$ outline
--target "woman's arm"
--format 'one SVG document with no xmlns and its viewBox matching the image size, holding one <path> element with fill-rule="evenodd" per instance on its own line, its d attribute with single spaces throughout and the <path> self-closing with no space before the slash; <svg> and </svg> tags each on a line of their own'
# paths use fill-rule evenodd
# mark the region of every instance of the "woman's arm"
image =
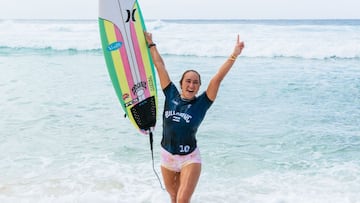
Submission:
<svg viewBox="0 0 360 203">
<path fill-rule="evenodd" d="M 209 99 L 213 101 L 214 101 L 217 95 L 219 87 L 221 82 L 229 71 L 235 62 L 236 58 L 240 55 L 244 47 L 244 42 L 240 41 L 240 38 L 238 34 L 236 44 L 232 54 L 230 56 L 221 67 L 220 67 L 218 71 L 213 77 L 210 81 L 210 82 L 206 91 L 206 93 Z"/>
<path fill-rule="evenodd" d="M 150 49 L 150 54 L 151 52 L 152 59 L 157 70 L 157 71 L 160 81 L 161 88 L 164 89 L 169 85 L 171 81 L 167 71 L 165 67 L 165 64 L 162 58 L 157 49 L 155 44 L 153 42 L 151 33 L 145 32 L 145 37 L 147 42 Z"/>
</svg>

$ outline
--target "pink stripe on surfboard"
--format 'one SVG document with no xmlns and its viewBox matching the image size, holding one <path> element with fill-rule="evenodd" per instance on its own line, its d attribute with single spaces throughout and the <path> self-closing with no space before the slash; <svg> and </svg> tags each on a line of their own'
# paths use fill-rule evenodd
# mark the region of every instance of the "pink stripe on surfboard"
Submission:
<svg viewBox="0 0 360 203">
<path fill-rule="evenodd" d="M 150 90 L 146 75 L 145 68 L 143 61 L 139 44 L 139 40 L 133 40 L 133 46 L 135 51 L 136 59 L 139 69 L 141 80 L 142 81 L 146 82 L 147 86 L 146 84 L 147 88 L 145 90 L 145 96 L 147 99 L 150 95 Z M 132 39 L 137 39 L 136 31 L 134 26 L 134 22 L 130 22 L 130 27 Z"/>
<path fill-rule="evenodd" d="M 123 63 L 126 76 L 126 79 L 130 90 L 131 98 L 133 99 L 137 98 L 137 94 L 136 96 L 131 90 L 133 86 L 134 88 L 134 81 L 131 73 L 129 61 L 127 55 L 125 45 L 121 46 L 119 50 Z M 114 28 L 116 36 L 117 41 L 120 42 L 124 43 L 124 40 L 119 30 L 115 24 L 114 23 Z M 119 78 L 120 80 L 123 78 Z"/>
</svg>

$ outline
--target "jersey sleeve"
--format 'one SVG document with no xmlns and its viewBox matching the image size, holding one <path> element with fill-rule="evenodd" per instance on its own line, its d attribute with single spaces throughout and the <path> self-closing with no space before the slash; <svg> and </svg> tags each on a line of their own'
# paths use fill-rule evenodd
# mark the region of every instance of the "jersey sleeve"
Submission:
<svg viewBox="0 0 360 203">
<path fill-rule="evenodd" d="M 163 89 L 164 94 L 166 98 L 172 98 L 177 95 L 179 95 L 179 93 L 175 85 L 174 85 L 171 81 L 167 87 Z"/>
<path fill-rule="evenodd" d="M 207 92 L 204 92 L 197 98 L 202 101 L 200 102 L 203 104 L 202 107 L 205 111 L 207 111 L 213 103 L 213 101 L 209 99 L 209 98 L 206 93 Z"/>
</svg>

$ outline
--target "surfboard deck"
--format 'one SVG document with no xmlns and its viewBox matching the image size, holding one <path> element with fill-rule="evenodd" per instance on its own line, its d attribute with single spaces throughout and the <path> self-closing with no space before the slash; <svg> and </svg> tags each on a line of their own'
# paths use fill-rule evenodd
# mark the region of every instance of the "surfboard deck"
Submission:
<svg viewBox="0 0 360 203">
<path fill-rule="evenodd" d="M 99 27 L 103 51 L 108 71 L 118 99 L 126 115 L 134 126 L 143 133 L 147 134 L 152 131 L 156 123 L 158 101 L 155 71 L 151 56 L 145 40 L 144 31 L 146 30 L 143 17 L 137 0 L 99 0 Z"/>
</svg>

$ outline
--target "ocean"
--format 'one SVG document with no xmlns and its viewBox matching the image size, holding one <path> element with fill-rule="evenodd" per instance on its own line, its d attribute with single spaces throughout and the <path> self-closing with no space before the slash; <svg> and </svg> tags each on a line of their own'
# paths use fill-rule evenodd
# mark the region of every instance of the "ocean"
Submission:
<svg viewBox="0 0 360 203">
<path fill-rule="evenodd" d="M 183 71 L 187 69 L 197 69 L 202 76 L 203 84 L 200 91 L 204 91 L 211 77 L 232 52 L 238 33 L 245 44 L 245 48 L 221 86 L 217 99 L 208 112 L 198 132 L 197 137 L 203 161 L 202 174 L 192 199 L 193 203 L 209 202 L 214 203 L 360 203 L 360 20 L 148 20 L 146 25 L 164 59 L 172 80 L 177 84 Z M 138 132 L 124 116 L 109 78 L 101 48 L 97 20 L 0 20 L 0 202 L 33 203 L 63 202 L 146 203 L 169 203 L 168 194 L 162 190 L 153 171 L 148 137 Z M 154 134 L 154 158 L 156 171 L 160 174 L 160 144 L 164 96 L 159 88 L 159 108 L 157 125 Z"/>
</svg>

